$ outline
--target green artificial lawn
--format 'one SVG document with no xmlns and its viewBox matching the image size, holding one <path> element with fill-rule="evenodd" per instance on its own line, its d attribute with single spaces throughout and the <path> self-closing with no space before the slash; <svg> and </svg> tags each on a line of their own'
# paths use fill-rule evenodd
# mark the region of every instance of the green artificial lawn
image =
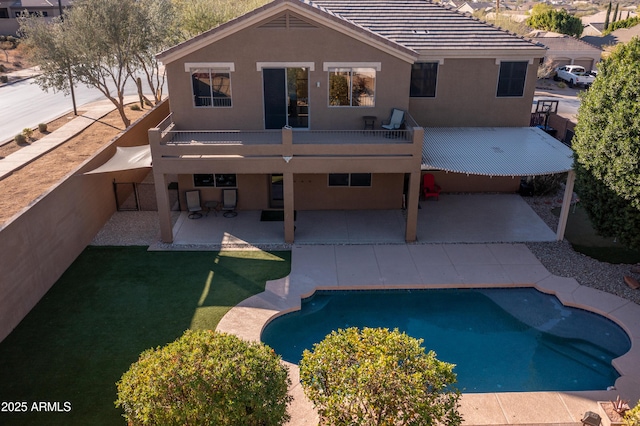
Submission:
<svg viewBox="0 0 640 426">
<path fill-rule="evenodd" d="M 565 234 L 565 238 L 570 242 L 575 250 L 595 259 L 605 262 L 617 264 L 622 263 L 631 264 L 640 262 L 640 251 L 628 249 L 617 242 L 614 238 L 602 237 L 596 233 L 585 210 L 579 204 L 571 207 L 569 212 Z M 557 207 L 553 212 L 559 217 L 560 211 Z"/>
<path fill-rule="evenodd" d="M 164 345 L 178 338 L 187 329 L 214 329 L 221 318 L 230 308 L 246 298 L 263 291 L 267 280 L 280 278 L 290 273 L 291 252 L 234 251 L 212 252 L 147 252 L 146 247 L 88 247 L 21 323 L 0 345 L 0 402 L 26 402 L 27 413 L 0 412 L 0 425 L 115 425 L 126 424 L 120 409 L 115 408 L 116 382 L 145 349 Z M 40 408 L 39 402 L 51 403 Z"/>
</svg>

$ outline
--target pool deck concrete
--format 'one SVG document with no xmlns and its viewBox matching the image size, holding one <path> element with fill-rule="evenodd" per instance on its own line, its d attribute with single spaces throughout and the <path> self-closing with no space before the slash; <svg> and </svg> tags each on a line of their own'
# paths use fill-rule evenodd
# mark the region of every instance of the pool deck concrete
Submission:
<svg viewBox="0 0 640 426">
<path fill-rule="evenodd" d="M 316 289 L 360 289 L 478 287 L 511 287 L 532 286 L 543 292 L 553 294 L 565 305 L 582 308 L 604 315 L 617 323 L 628 333 L 632 343 L 630 351 L 612 362 L 621 375 L 615 384 L 615 389 L 583 392 L 531 392 L 463 394 L 460 409 L 465 425 L 580 425 L 585 412 L 592 411 L 602 415 L 596 402 L 613 400 L 619 395 L 635 404 L 640 398 L 640 305 L 604 292 L 579 285 L 575 279 L 552 276 L 524 244 L 411 244 L 311 245 L 297 244 L 292 247 L 292 270 L 288 277 L 268 282 L 264 292 L 247 299 L 229 311 L 219 323 L 217 330 L 235 334 L 250 341 L 259 341 L 262 329 L 269 320 L 284 313 L 300 309 L 301 299 L 312 294 Z M 289 426 L 318 425 L 318 417 L 311 403 L 307 400 L 299 383 L 299 372 L 296 365 L 288 364 L 293 385 L 290 390 L 295 399 L 289 409 L 292 417 Z"/>
</svg>

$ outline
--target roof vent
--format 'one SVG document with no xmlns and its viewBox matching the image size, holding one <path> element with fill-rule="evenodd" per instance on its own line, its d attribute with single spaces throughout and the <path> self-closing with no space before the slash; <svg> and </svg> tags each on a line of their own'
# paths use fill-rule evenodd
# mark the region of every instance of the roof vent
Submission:
<svg viewBox="0 0 640 426">
<path fill-rule="evenodd" d="M 260 28 L 278 28 L 282 29 L 299 28 L 317 28 L 315 25 L 296 16 L 289 13 L 285 13 L 267 22 L 260 26 Z"/>
</svg>

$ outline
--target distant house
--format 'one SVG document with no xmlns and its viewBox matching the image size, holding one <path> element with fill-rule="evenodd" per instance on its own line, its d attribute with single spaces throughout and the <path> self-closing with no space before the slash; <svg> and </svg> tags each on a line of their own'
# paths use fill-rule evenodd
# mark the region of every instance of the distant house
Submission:
<svg viewBox="0 0 640 426">
<path fill-rule="evenodd" d="M 43 16 L 46 20 L 60 15 L 60 5 L 63 10 L 71 5 L 74 0 L 61 0 L 59 5 L 58 0 L 0 0 L 0 34 L 5 35 L 16 35 L 19 28 L 17 18 L 23 13 Z"/>
<path fill-rule="evenodd" d="M 471 14 L 476 12 L 480 12 L 487 13 L 495 10 L 495 3 L 489 2 L 467 1 L 460 5 L 457 9 L 460 12 Z"/>
<path fill-rule="evenodd" d="M 605 50 L 609 47 L 614 46 L 620 43 L 625 43 L 629 41 L 634 37 L 640 37 L 640 24 L 633 27 L 618 29 L 604 36 L 592 35 L 582 37 L 581 40 Z"/>
<path fill-rule="evenodd" d="M 582 35 L 582 38 L 589 37 L 601 37 L 605 30 L 604 23 L 605 25 L 607 12 L 605 11 L 601 11 L 593 15 L 585 16 L 581 18 L 584 27 Z M 623 9 L 620 13 L 621 19 L 625 19 L 628 17 L 632 17 L 637 16 L 637 14 L 627 9 Z M 587 42 L 599 46 L 603 46 L 595 39 L 588 39 Z M 610 17 L 610 22 L 615 21 L 612 10 Z"/>
<path fill-rule="evenodd" d="M 420 0 L 276 0 L 157 55 L 166 67 L 171 115 L 149 134 L 162 241 L 173 241 L 169 187 L 178 187 L 183 210 L 187 204 L 186 192 L 199 191 L 201 205 L 219 207 L 226 194 L 234 194 L 238 210 L 282 209 L 284 213 L 283 241 L 295 242 L 295 210 L 378 210 L 406 208 L 405 240 L 415 241 L 423 173 L 432 173 L 446 192 L 517 192 L 521 181 L 515 177 L 570 171 L 572 162 L 565 146 L 538 128 L 529 127 L 538 66 L 547 51 L 545 47 L 438 4 Z"/>
<path fill-rule="evenodd" d="M 596 65 L 601 60 L 602 49 L 579 39 L 565 35 L 546 31 L 535 31 L 527 35 L 534 41 L 547 47 L 544 63 L 551 69 L 561 66 L 570 64 L 581 65 L 587 70 L 595 69 Z"/>
</svg>

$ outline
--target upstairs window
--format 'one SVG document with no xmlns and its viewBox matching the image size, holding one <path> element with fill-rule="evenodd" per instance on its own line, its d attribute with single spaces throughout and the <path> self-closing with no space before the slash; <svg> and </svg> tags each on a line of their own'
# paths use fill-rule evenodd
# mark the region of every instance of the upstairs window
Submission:
<svg viewBox="0 0 640 426">
<path fill-rule="evenodd" d="M 376 68 L 369 68 L 342 67 L 338 68 L 329 68 L 329 106 L 372 107 L 375 105 Z"/>
<path fill-rule="evenodd" d="M 219 70 L 208 68 L 197 68 L 191 69 L 192 87 L 195 107 L 232 107 L 231 89 L 230 74 L 229 70 Z"/>
<path fill-rule="evenodd" d="M 439 64 L 436 62 L 432 63 L 416 63 L 412 65 L 410 91 L 410 97 L 435 97 L 436 93 L 437 73 Z"/>
<path fill-rule="evenodd" d="M 525 61 L 521 62 L 500 62 L 500 71 L 497 90 L 497 97 L 518 97 L 523 96 L 528 62 Z"/>
</svg>

